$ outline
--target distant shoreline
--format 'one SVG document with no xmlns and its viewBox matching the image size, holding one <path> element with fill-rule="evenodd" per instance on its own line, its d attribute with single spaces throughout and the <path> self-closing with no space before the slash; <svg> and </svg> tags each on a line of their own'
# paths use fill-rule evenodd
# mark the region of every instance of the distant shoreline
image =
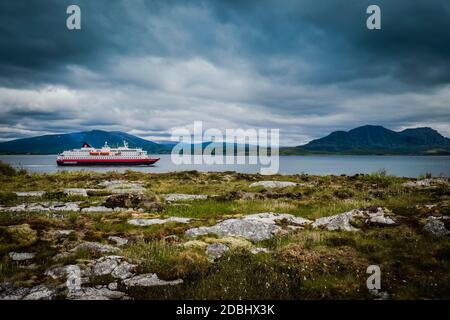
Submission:
<svg viewBox="0 0 450 320">
<path fill-rule="evenodd" d="M 425 154 L 421 153 L 417 154 L 413 154 L 391 153 L 307 153 L 303 154 L 283 153 L 280 152 L 279 156 L 306 156 L 304 157 L 313 156 L 450 156 L 450 153 L 435 153 Z M 52 155 L 57 156 L 57 153 L 0 153 L 0 156 L 25 155 L 33 156 L 44 155 Z M 170 155 L 170 153 L 150 153 L 153 155 Z"/>
<path fill-rule="evenodd" d="M 409 177 L 419 177 L 429 173 L 438 176 L 450 176 L 449 166 L 450 160 L 450 155 L 434 156 L 412 155 L 408 156 L 402 155 L 324 155 L 288 156 L 280 155 L 279 159 L 277 174 L 286 174 L 335 175 L 345 174 L 350 175 L 358 173 L 386 172 L 390 175 Z M 265 166 L 261 164 L 251 164 L 247 161 L 243 164 L 239 164 L 235 161 L 231 163 L 205 165 L 199 164 L 177 164 L 173 162 L 170 155 L 158 155 L 161 159 L 155 166 L 121 166 L 112 168 L 111 166 L 89 167 L 82 166 L 66 167 L 61 168 L 56 165 L 56 154 L 39 155 L 33 154 L 0 155 L 0 161 L 19 168 L 24 168 L 32 172 L 44 172 L 89 170 L 100 172 L 114 171 L 121 172 L 128 170 L 138 171 L 146 173 L 156 173 L 182 171 L 216 172 L 233 171 L 244 173 L 257 173 Z"/>
</svg>

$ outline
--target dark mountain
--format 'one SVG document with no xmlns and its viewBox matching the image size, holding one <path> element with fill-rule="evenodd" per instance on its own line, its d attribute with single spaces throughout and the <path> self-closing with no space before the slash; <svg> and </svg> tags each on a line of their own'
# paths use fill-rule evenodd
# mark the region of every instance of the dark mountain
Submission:
<svg viewBox="0 0 450 320">
<path fill-rule="evenodd" d="M 444 137 L 435 130 L 430 128 L 423 128 L 407 129 L 400 132 L 396 132 L 383 127 L 366 125 L 347 131 L 336 131 L 323 138 L 314 140 L 303 146 L 280 148 L 280 154 L 290 155 L 301 154 L 429 154 L 450 154 L 450 139 Z M 101 147 L 106 142 L 113 147 L 122 145 L 124 140 L 128 142 L 130 147 L 139 147 L 153 154 L 166 154 L 171 152 L 174 142 L 161 144 L 149 141 L 123 132 L 113 131 L 91 130 L 93 131 L 71 133 L 67 134 L 47 135 L 30 138 L 21 139 L 0 143 L 0 153 L 5 154 L 55 154 L 69 149 L 80 148 L 85 141 L 95 147 Z M 223 144 L 224 149 L 238 146 L 231 144 Z M 203 149 L 211 142 L 204 142 L 201 149 Z M 247 151 L 248 146 L 244 146 Z"/>
<path fill-rule="evenodd" d="M 167 154 L 171 152 L 173 148 L 179 142 L 166 141 L 162 143 L 155 143 L 123 132 L 115 131 L 92 130 L 92 131 L 52 135 L 46 135 L 29 138 L 21 139 L 0 143 L 0 154 L 56 154 L 66 150 L 80 148 L 85 141 L 94 147 L 102 147 L 106 141 L 110 147 L 122 146 L 124 140 L 128 142 L 129 147 L 139 147 L 153 154 Z M 238 144 L 231 144 L 221 143 L 224 151 L 228 148 L 232 148 L 237 149 Z M 202 150 L 212 142 L 203 142 L 200 149 Z M 187 148 L 190 148 L 192 153 L 194 153 L 194 144 L 187 144 Z M 248 144 L 243 147 L 248 151 Z"/>
<path fill-rule="evenodd" d="M 305 145 L 294 148 L 286 148 L 283 153 L 288 154 L 325 153 L 350 154 L 450 154 L 450 139 L 444 137 L 435 130 L 431 128 L 421 128 L 407 129 L 400 132 L 396 132 L 380 126 L 365 125 L 351 130 L 347 132 L 343 131 L 336 131 L 323 138 L 314 140 Z"/>
<path fill-rule="evenodd" d="M 123 140 L 127 141 L 130 147 L 140 147 L 151 153 L 170 153 L 172 147 L 163 145 L 140 138 L 123 132 L 113 131 L 91 130 L 93 131 L 70 133 L 66 134 L 46 135 L 30 138 L 21 139 L 0 143 L 0 153 L 19 154 L 56 154 L 69 149 L 80 148 L 85 141 L 94 147 L 102 147 L 106 141 L 112 147 L 123 145 Z"/>
</svg>

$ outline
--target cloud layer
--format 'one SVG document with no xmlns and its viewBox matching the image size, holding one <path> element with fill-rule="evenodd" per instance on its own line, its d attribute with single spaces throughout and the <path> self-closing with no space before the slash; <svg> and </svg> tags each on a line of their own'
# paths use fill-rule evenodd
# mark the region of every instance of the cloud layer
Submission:
<svg viewBox="0 0 450 320">
<path fill-rule="evenodd" d="M 278 1 L 92 1 L 30 0 L 26 1 L 2 1 L 0 5 L 0 139 L 5 140 L 47 133 L 56 133 L 95 129 L 120 130 L 151 139 L 168 139 L 173 128 L 191 127 L 194 121 L 204 120 L 204 127 L 229 128 L 280 128 L 281 144 L 297 145 L 335 130 L 346 129 L 365 124 L 380 124 L 392 129 L 419 126 L 431 126 L 450 137 L 450 32 L 450 3 L 445 0 L 421 1 L 417 0 L 377 1 L 382 11 L 382 31 L 370 31 L 365 28 L 366 8 L 373 1 L 357 0 L 314 1 L 310 0 Z M 82 12 L 82 31 L 70 31 L 65 28 L 66 9 L 69 4 L 79 4 Z"/>
</svg>

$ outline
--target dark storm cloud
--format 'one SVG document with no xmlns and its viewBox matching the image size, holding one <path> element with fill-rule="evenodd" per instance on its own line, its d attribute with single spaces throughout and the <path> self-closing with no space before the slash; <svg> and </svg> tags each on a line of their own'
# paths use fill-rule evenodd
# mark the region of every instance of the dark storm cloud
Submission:
<svg viewBox="0 0 450 320">
<path fill-rule="evenodd" d="M 334 82 L 377 77 L 388 74 L 402 82 L 427 86 L 439 83 L 447 83 L 450 78 L 450 48 L 448 44 L 450 40 L 450 2 L 443 0 L 421 1 L 402 0 L 396 1 L 335 0 L 331 1 L 288 1 L 281 4 L 270 1 L 244 1 L 236 6 L 221 5 L 219 13 L 227 23 L 239 22 L 245 28 L 241 35 L 241 43 L 245 43 L 248 54 L 262 57 L 275 55 L 293 57 L 300 56 L 315 66 L 313 73 L 304 75 L 300 73 L 296 74 L 298 78 L 315 82 Z M 370 4 L 378 4 L 382 10 L 382 32 L 373 32 L 365 29 L 366 16 L 365 11 Z M 268 72 L 274 71 L 268 68 Z"/>
<path fill-rule="evenodd" d="M 450 71 L 450 3 L 446 0 L 401 0 L 395 1 L 341 0 L 327 1 L 309 0 L 275 1 L 152 1 L 21 0 L 0 2 L 0 110 L 3 126 L 0 138 L 31 135 L 35 132 L 61 132 L 94 128 L 120 130 L 154 136 L 166 136 L 171 128 L 189 126 L 193 120 L 204 120 L 209 126 L 226 127 L 280 127 L 286 143 L 302 142 L 337 129 L 346 129 L 368 123 L 381 124 L 394 129 L 415 125 L 430 125 L 449 135 L 450 112 L 448 107 Z M 82 31 L 70 31 L 65 28 L 66 9 L 69 4 L 78 4 L 82 11 Z M 366 27 L 366 7 L 371 4 L 380 5 L 382 12 L 382 31 L 369 31 Z M 240 117 L 241 113 L 253 115 L 246 118 Z"/>
<path fill-rule="evenodd" d="M 302 70 L 288 70 L 293 79 L 325 82 L 346 81 L 389 74 L 402 81 L 429 85 L 449 82 L 450 48 L 450 3 L 445 0 L 422 1 L 418 0 L 375 1 L 382 9 L 383 32 L 370 32 L 365 27 L 365 8 L 374 1 L 360 0 L 306 1 L 83 1 L 47 0 L 43 1 L 4 1 L 0 3 L 0 15 L 2 39 L 0 46 L 1 73 L 4 82 L 15 78 L 30 78 L 34 81 L 56 81 L 62 74 L 54 74 L 50 71 L 72 64 L 98 68 L 107 66 L 115 55 L 193 56 L 198 55 L 205 56 L 220 63 L 221 53 L 238 51 L 244 57 L 254 59 L 255 67 L 270 74 L 284 74 L 287 69 L 264 64 L 264 60 L 276 56 L 293 59 L 299 56 L 312 65 L 313 73 Z M 79 4 L 82 9 L 83 32 L 71 32 L 65 28 L 65 9 L 72 3 Z M 211 22 L 216 22 L 230 31 L 235 38 L 235 44 L 226 48 L 219 40 Z M 195 21 L 196 15 L 188 13 L 194 10 L 204 10 L 211 14 L 210 21 L 203 19 Z M 176 32 L 187 35 L 182 43 L 170 43 L 177 39 L 163 37 L 165 32 L 172 37 Z M 156 27 L 151 20 L 163 20 L 169 18 L 162 26 Z"/>
</svg>

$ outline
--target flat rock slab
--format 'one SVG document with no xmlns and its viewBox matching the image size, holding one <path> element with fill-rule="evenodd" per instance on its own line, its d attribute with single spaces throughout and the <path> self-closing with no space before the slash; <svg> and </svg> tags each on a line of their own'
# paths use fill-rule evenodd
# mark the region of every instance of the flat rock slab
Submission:
<svg viewBox="0 0 450 320">
<path fill-rule="evenodd" d="M 369 210 L 365 210 L 355 209 L 341 214 L 320 218 L 315 220 L 312 224 L 313 227 L 322 227 L 330 231 L 336 231 L 334 230 L 345 231 L 358 231 L 359 229 L 352 226 L 350 223 L 356 219 L 361 219 L 367 224 L 377 224 L 390 225 L 395 224 L 395 221 L 389 217 L 385 216 L 385 213 L 383 209 L 379 207 L 377 211 L 373 212 Z"/>
<path fill-rule="evenodd" d="M 202 199 L 204 199 L 203 200 L 208 198 L 208 196 L 207 195 L 203 195 L 183 194 L 166 194 L 161 196 L 168 202 L 183 201 L 195 200 Z"/>
<path fill-rule="evenodd" d="M 40 285 L 40 286 L 33 287 L 28 294 L 24 297 L 23 296 L 23 300 L 51 300 L 55 294 L 55 290 L 51 288 L 44 285 Z"/>
<path fill-rule="evenodd" d="M 144 219 L 132 219 L 128 220 L 128 223 L 133 225 L 140 226 L 146 226 L 158 224 L 163 224 L 169 222 L 185 223 L 189 223 L 192 219 L 188 218 L 172 217 L 165 219 L 154 218 Z"/>
<path fill-rule="evenodd" d="M 10 207 L 6 207 L 0 206 L 0 211 L 13 212 L 49 212 L 54 211 L 79 212 L 79 211 L 88 213 L 89 212 L 115 212 L 126 211 L 127 209 L 118 207 L 113 209 L 102 206 L 96 206 L 88 207 L 80 209 L 79 204 L 80 206 L 81 202 L 52 203 L 51 203 L 37 203 L 21 204 L 16 206 Z"/>
<path fill-rule="evenodd" d="M 115 245 L 120 246 L 126 245 L 128 243 L 128 239 L 116 236 L 109 236 L 108 239 L 109 240 L 115 243 Z"/>
<path fill-rule="evenodd" d="M 131 182 L 124 180 L 113 180 L 109 181 L 104 181 L 99 184 L 99 186 L 103 187 L 108 190 L 112 192 L 111 193 L 115 194 L 132 193 L 142 193 L 146 191 L 146 190 L 140 182 Z"/>
<path fill-rule="evenodd" d="M 21 253 L 15 252 L 11 252 L 10 251 L 9 256 L 13 261 L 23 261 L 30 260 L 34 258 L 36 254 L 34 253 L 27 253 L 25 252 Z"/>
<path fill-rule="evenodd" d="M 88 274 L 98 276 L 106 275 L 110 275 L 117 279 L 125 279 L 134 276 L 133 272 L 137 266 L 130 263 L 120 256 L 106 256 L 98 259 L 95 262 L 90 268 L 90 271 L 88 271 Z"/>
<path fill-rule="evenodd" d="M 65 203 L 59 202 L 43 202 L 41 203 L 33 203 L 21 204 L 16 206 L 10 207 L 0 207 L 0 210 L 10 212 L 39 212 L 60 211 L 80 211 L 79 204 L 82 202 L 69 202 Z"/>
<path fill-rule="evenodd" d="M 80 210 L 79 205 L 82 202 L 67 202 L 69 203 L 65 203 L 55 204 L 50 206 L 50 211 L 78 211 Z"/>
<path fill-rule="evenodd" d="M 0 293 L 0 300 L 51 300 L 54 296 L 56 291 L 52 288 L 44 285 L 40 285 L 32 288 L 18 288 L 6 289 L 4 292 Z"/>
<path fill-rule="evenodd" d="M 290 214 L 283 214 L 279 213 L 265 212 L 267 213 L 262 213 L 247 215 L 242 218 L 242 219 L 247 220 L 254 220 L 261 221 L 267 223 L 275 224 L 277 220 L 278 221 L 284 220 L 288 222 L 288 223 L 292 223 L 298 225 L 304 225 L 312 223 L 312 221 L 301 217 L 297 217 Z"/>
<path fill-rule="evenodd" d="M 86 197 L 88 196 L 87 191 L 87 189 L 83 188 L 67 188 L 62 191 L 67 195 L 75 196 L 79 196 Z"/>
<path fill-rule="evenodd" d="M 323 227 L 328 230 L 331 231 L 337 230 L 342 231 L 355 231 L 359 230 L 351 225 L 352 211 L 340 214 L 327 217 L 320 218 L 315 220 L 312 224 L 313 227 Z"/>
<path fill-rule="evenodd" d="M 95 242 L 90 242 L 86 241 L 77 245 L 77 246 L 70 250 L 72 252 L 79 250 L 86 250 L 95 252 L 100 253 L 111 253 L 119 251 L 120 250 L 116 247 L 106 244 L 99 243 Z"/>
<path fill-rule="evenodd" d="M 49 212 L 53 211 L 80 212 L 80 211 L 85 213 L 94 212 L 115 212 L 126 211 L 127 209 L 118 207 L 113 209 L 102 206 L 93 206 L 80 209 L 79 204 L 80 206 L 81 202 L 65 202 L 67 203 L 59 202 L 43 202 L 41 203 L 37 203 L 21 204 L 16 206 L 10 207 L 1 207 L 0 205 L 0 210 L 10 212 Z"/>
<path fill-rule="evenodd" d="M 30 292 L 30 288 L 3 288 L 0 293 L 0 300 L 20 300 L 24 297 Z"/>
<path fill-rule="evenodd" d="M 128 298 L 124 292 L 109 289 L 107 286 L 102 286 L 98 287 L 86 287 L 76 291 L 69 293 L 66 298 L 70 300 L 111 300 L 126 299 Z"/>
<path fill-rule="evenodd" d="M 209 234 L 215 234 L 221 237 L 231 236 L 236 237 L 242 237 L 252 241 L 260 241 L 268 239 L 280 232 L 283 229 L 275 223 L 278 221 L 284 220 L 288 223 L 298 224 L 302 225 L 312 223 L 309 220 L 288 214 L 269 213 L 263 213 L 248 215 L 238 219 L 228 219 L 210 227 L 200 227 L 187 230 L 185 235 L 193 237 Z"/>
<path fill-rule="evenodd" d="M 427 179 L 416 180 L 414 181 L 409 181 L 402 184 L 403 186 L 410 187 L 429 187 L 435 185 L 444 185 L 448 184 L 448 180 L 443 178 L 429 178 Z"/>
<path fill-rule="evenodd" d="M 72 230 L 69 229 L 65 230 L 58 230 L 55 232 L 59 235 L 61 235 L 66 236 L 71 234 L 75 232 L 75 230 Z"/>
<path fill-rule="evenodd" d="M 117 289 L 117 282 L 115 287 L 109 287 L 82 288 L 83 283 L 87 283 L 90 276 L 99 276 L 110 275 L 116 279 L 123 280 L 134 276 L 135 265 L 128 262 L 123 256 L 109 256 L 102 257 L 81 268 L 77 265 L 70 265 L 58 267 L 54 267 L 46 271 L 45 275 L 46 275 L 56 280 L 64 280 L 69 293 L 69 299 L 93 299 L 96 295 L 100 298 L 111 298 L 115 299 L 123 297 L 121 294 L 112 293 L 112 297 L 109 290 L 113 291 Z M 108 291 L 103 291 L 104 289 Z"/>
<path fill-rule="evenodd" d="M 45 191 L 29 191 L 25 192 L 13 192 L 19 197 L 42 197 L 45 193 Z"/>
<path fill-rule="evenodd" d="M 106 194 L 105 193 L 105 189 L 91 188 L 66 188 L 62 191 L 67 195 L 74 196 L 78 196 L 85 197 L 98 195 L 101 196 L 110 194 L 109 190 L 107 190 Z"/>
<path fill-rule="evenodd" d="M 260 182 L 255 182 L 251 184 L 250 183 L 250 187 L 256 187 L 275 188 L 282 188 L 286 187 L 295 186 L 299 184 L 293 182 L 287 181 L 258 181 Z"/>
<path fill-rule="evenodd" d="M 125 280 L 122 282 L 128 287 L 136 287 L 134 286 L 141 287 L 161 286 L 168 285 L 177 285 L 183 283 L 183 279 L 179 279 L 171 281 L 167 281 L 159 279 L 156 274 L 150 273 L 148 274 L 141 274 Z"/>
<path fill-rule="evenodd" d="M 81 209 L 81 212 L 85 213 L 94 212 L 111 212 L 116 211 L 111 208 L 108 208 L 104 206 L 91 206 L 93 207 L 88 207 Z M 126 210 L 125 208 L 124 210 Z"/>
<path fill-rule="evenodd" d="M 232 219 L 228 219 L 210 227 L 201 227 L 190 229 L 185 232 L 186 236 L 195 237 L 208 234 L 215 234 L 222 237 L 229 236 L 239 236 L 254 241 L 260 241 L 268 239 L 272 237 L 282 229 L 277 225 L 256 220 Z"/>
</svg>

